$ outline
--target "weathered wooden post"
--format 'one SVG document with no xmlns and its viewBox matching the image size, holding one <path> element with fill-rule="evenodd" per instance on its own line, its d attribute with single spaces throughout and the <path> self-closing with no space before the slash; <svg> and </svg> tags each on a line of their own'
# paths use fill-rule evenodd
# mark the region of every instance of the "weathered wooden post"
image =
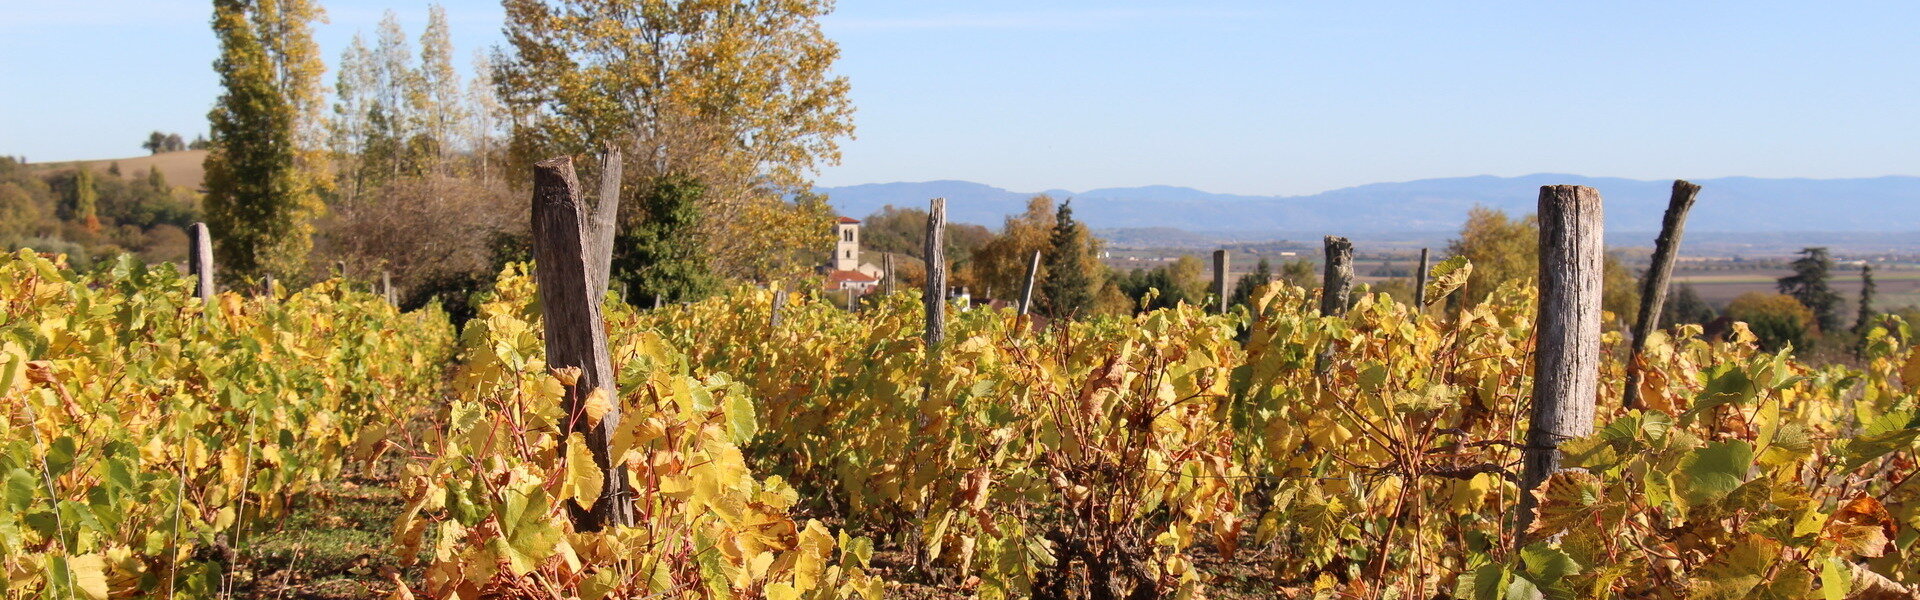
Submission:
<svg viewBox="0 0 1920 600">
<path fill-rule="evenodd" d="M 276 281 L 274 276 L 270 273 L 263 275 L 262 282 L 263 292 L 269 301 L 277 300 L 277 296 L 275 292 Z"/>
<path fill-rule="evenodd" d="M 787 300 L 787 292 L 784 290 L 776 290 L 773 296 L 772 301 L 771 312 L 769 324 L 770 328 L 775 328 L 779 327 L 783 319 L 783 310 Z"/>
<path fill-rule="evenodd" d="M 196 277 L 195 296 L 205 301 L 210 301 L 216 292 L 214 277 L 215 265 L 212 252 L 210 231 L 204 222 L 195 222 L 190 229 L 191 249 L 189 256 L 189 272 Z"/>
<path fill-rule="evenodd" d="M 653 298 L 653 309 L 657 310 L 663 307 L 663 299 L 660 294 L 656 293 Z"/>
<path fill-rule="evenodd" d="M 598 499 L 574 498 L 567 508 L 577 531 L 597 531 L 609 525 L 629 524 L 632 513 L 624 469 L 611 463 L 607 446 L 619 422 L 621 414 L 599 301 L 606 289 L 594 289 L 595 272 L 605 272 L 610 255 L 592 246 L 592 233 L 571 159 L 564 157 L 535 163 L 532 205 L 532 225 L 536 278 L 544 324 L 548 368 L 580 370 L 564 401 L 567 414 L 561 428 L 571 434 L 580 433 L 602 475 L 602 491 Z M 605 409 L 597 419 L 592 415 Z"/>
<path fill-rule="evenodd" d="M 1526 543 L 1536 501 L 1532 493 L 1560 467 L 1559 443 L 1592 433 L 1600 365 L 1604 255 L 1602 198 L 1595 189 L 1579 185 L 1542 186 L 1538 206 L 1539 232 L 1539 306 L 1535 325 L 1536 351 L 1534 385 L 1529 429 L 1523 455 L 1520 504 L 1515 533 L 1516 546 Z"/>
<path fill-rule="evenodd" d="M 382 270 L 381 275 L 382 293 L 386 301 L 391 305 L 398 306 L 396 295 L 391 280 L 390 271 Z"/>
<path fill-rule="evenodd" d="M 1228 278 L 1229 262 L 1228 250 L 1220 249 L 1213 252 L 1213 264 L 1214 274 L 1213 290 L 1217 298 L 1215 311 L 1219 314 L 1224 314 L 1228 311 L 1229 288 L 1230 282 Z"/>
<path fill-rule="evenodd" d="M 923 298 L 926 315 L 924 338 L 930 357 L 943 342 L 945 337 L 946 292 L 947 280 L 946 263 L 944 252 L 945 198 L 933 198 L 930 203 L 924 251 L 926 270 L 925 293 Z"/>
<path fill-rule="evenodd" d="M 1325 263 L 1324 267 L 1321 315 L 1326 316 L 1342 316 L 1346 314 L 1354 272 L 1352 264 L 1352 244 L 1347 238 L 1336 236 L 1325 236 L 1324 241 Z"/>
<path fill-rule="evenodd" d="M 887 252 L 883 254 L 883 273 L 882 277 L 883 293 L 884 296 L 891 296 L 895 290 L 895 271 L 894 256 L 892 252 Z"/>
<path fill-rule="evenodd" d="M 593 205 L 587 209 L 588 256 L 608 258 L 593 265 L 594 270 L 590 272 L 589 286 L 596 294 L 593 300 L 597 305 L 602 301 L 610 278 L 611 255 L 616 231 L 616 223 L 623 173 L 623 159 L 621 151 L 613 145 L 605 146 L 599 155 L 600 169 L 599 189 Z"/>
<path fill-rule="evenodd" d="M 850 312 L 856 312 L 857 293 L 852 289 L 846 289 L 847 296 L 846 309 Z"/>
<path fill-rule="evenodd" d="M 1651 262 L 1642 282 L 1641 299 L 1637 321 L 1632 333 L 1631 350 L 1626 362 L 1627 374 L 1623 402 L 1625 408 L 1642 408 L 1639 388 L 1643 377 L 1638 362 L 1649 336 L 1658 327 L 1682 236 L 1686 217 L 1701 187 L 1684 180 L 1675 180 Z"/>
<path fill-rule="evenodd" d="M 1415 311 L 1422 311 L 1426 303 L 1426 285 L 1429 272 L 1429 252 L 1428 248 L 1421 248 L 1415 279 L 1415 300 L 1414 307 Z"/>
<path fill-rule="evenodd" d="M 1018 313 L 1023 316 L 1030 314 L 1032 304 L 1033 292 L 1035 288 L 1042 252 L 1037 250 L 1031 255 L 1019 302 Z"/>
</svg>

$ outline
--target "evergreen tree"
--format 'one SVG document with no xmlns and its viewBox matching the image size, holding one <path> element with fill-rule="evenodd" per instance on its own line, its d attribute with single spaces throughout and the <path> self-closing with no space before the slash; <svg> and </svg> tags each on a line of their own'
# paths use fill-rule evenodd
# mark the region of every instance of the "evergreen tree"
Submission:
<svg viewBox="0 0 1920 600">
<path fill-rule="evenodd" d="M 1700 297 L 1696 289 L 1687 283 L 1676 287 L 1673 293 L 1666 298 L 1666 303 L 1661 313 L 1660 327 L 1665 328 L 1680 324 L 1696 324 L 1705 323 L 1718 318 L 1718 311 Z"/>
<path fill-rule="evenodd" d="M 251 282 L 268 273 L 287 279 L 302 273 L 312 243 L 312 221 L 321 209 L 321 182 L 310 170 L 319 163 L 313 149 L 320 66 L 311 36 L 311 21 L 321 17 L 318 7 L 305 0 L 248 1 L 215 0 L 213 25 L 222 52 L 215 65 L 224 89 L 209 117 L 213 145 L 205 161 L 205 214 L 214 239 L 220 275 L 229 282 Z"/>
<path fill-rule="evenodd" d="M 1814 316 L 1815 323 L 1822 332 L 1836 331 L 1840 324 L 1836 310 L 1840 297 L 1829 285 L 1830 271 L 1833 263 L 1826 247 L 1809 247 L 1802 250 L 1801 257 L 1792 263 L 1794 275 L 1780 278 L 1777 283 L 1779 292 L 1793 297 L 1810 310 Z"/>
<path fill-rule="evenodd" d="M 1097 264 L 1091 237 L 1086 228 L 1073 219 L 1070 200 L 1061 204 L 1057 212 L 1049 247 L 1043 256 L 1043 267 L 1048 276 L 1040 286 L 1047 314 L 1056 318 L 1071 318 L 1086 311 L 1094 300 L 1094 294 L 1098 287 L 1093 271 Z"/>
<path fill-rule="evenodd" d="M 1251 306 L 1252 300 L 1258 289 L 1267 285 L 1275 278 L 1271 265 L 1267 259 L 1261 258 L 1258 262 L 1255 270 L 1239 279 L 1236 285 L 1230 301 L 1232 305 Z"/>
<path fill-rule="evenodd" d="M 1858 312 L 1853 330 L 1857 334 L 1865 335 L 1874 315 L 1872 304 L 1877 290 L 1870 265 L 1863 265 L 1861 270 L 1862 288 L 1859 301 Z"/>
<path fill-rule="evenodd" d="M 663 179 L 639 197 L 645 220 L 637 225 L 625 228 L 616 237 L 611 279 L 628 285 L 630 302 L 646 305 L 655 295 L 668 302 L 700 300 L 718 288 L 718 279 L 712 272 L 704 245 L 690 242 L 698 235 L 701 218 L 700 204 L 705 190 L 699 182 L 688 177 L 674 176 Z"/>
</svg>

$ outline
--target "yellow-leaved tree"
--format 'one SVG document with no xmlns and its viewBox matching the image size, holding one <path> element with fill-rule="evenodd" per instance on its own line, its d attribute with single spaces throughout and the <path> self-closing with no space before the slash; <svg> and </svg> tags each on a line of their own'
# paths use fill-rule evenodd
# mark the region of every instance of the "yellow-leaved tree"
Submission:
<svg viewBox="0 0 1920 600">
<path fill-rule="evenodd" d="M 773 240 L 827 240 L 831 231 L 806 215 L 811 209 L 784 200 L 785 194 L 804 189 L 816 167 L 839 161 L 838 139 L 853 133 L 847 80 L 830 72 L 840 50 L 821 31 L 818 20 L 832 9 L 831 0 L 737 3 L 679 0 L 505 0 L 507 48 L 495 74 L 495 86 L 511 117 L 510 150 L 519 169 L 549 156 L 587 154 L 609 145 L 626 148 L 621 228 L 627 230 L 650 217 L 633 209 L 654 183 L 669 177 L 688 177 L 700 184 L 703 214 L 694 231 L 672 233 L 706 242 L 720 275 L 749 278 L 769 272 L 769 266 L 733 254 L 754 251 L 763 244 L 733 244 L 738 233 Z M 793 270 L 786 264 L 771 271 Z"/>
</svg>

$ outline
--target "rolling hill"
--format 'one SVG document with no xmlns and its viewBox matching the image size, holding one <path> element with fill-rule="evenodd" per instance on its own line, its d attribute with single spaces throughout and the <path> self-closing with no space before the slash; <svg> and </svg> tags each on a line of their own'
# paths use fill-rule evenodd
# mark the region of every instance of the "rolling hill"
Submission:
<svg viewBox="0 0 1920 600">
<path fill-rule="evenodd" d="M 42 163 L 30 163 L 33 168 L 39 170 L 52 170 L 69 169 L 82 164 L 97 172 L 104 172 L 117 162 L 124 177 L 144 177 L 150 168 L 157 167 L 171 185 L 182 186 L 197 190 L 202 185 L 203 173 L 202 164 L 207 154 L 206 150 L 189 150 L 126 158 Z"/>
</svg>

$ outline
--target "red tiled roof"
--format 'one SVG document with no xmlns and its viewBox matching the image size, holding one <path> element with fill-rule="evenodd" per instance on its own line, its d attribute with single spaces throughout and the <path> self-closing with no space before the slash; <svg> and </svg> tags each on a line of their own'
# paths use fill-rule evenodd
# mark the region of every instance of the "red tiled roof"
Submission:
<svg viewBox="0 0 1920 600">
<path fill-rule="evenodd" d="M 841 284 L 846 282 L 859 283 L 870 283 L 880 281 L 877 277 L 870 276 L 859 271 L 847 270 L 834 270 L 829 273 L 827 277 L 827 282 L 830 287 L 837 287 Z"/>
<path fill-rule="evenodd" d="M 839 217 L 837 222 L 841 224 L 858 224 L 862 222 L 858 220 L 848 217 L 843 216 Z"/>
</svg>

